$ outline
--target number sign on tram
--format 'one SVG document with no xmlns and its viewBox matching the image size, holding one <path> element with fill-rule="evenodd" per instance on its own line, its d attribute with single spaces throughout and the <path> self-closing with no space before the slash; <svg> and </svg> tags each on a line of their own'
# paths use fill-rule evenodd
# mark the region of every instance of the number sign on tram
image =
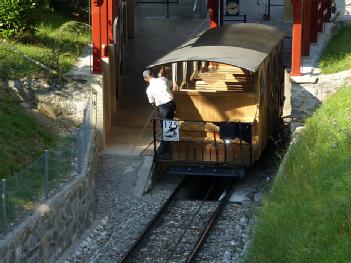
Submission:
<svg viewBox="0 0 351 263">
<path fill-rule="evenodd" d="M 163 140 L 166 141 L 179 141 L 179 123 L 178 121 L 168 120 L 164 120 L 163 123 Z"/>
</svg>

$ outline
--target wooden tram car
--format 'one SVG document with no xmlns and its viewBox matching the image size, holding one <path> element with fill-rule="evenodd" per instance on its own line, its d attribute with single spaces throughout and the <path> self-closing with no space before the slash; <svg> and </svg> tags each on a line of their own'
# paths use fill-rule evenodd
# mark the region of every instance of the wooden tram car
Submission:
<svg viewBox="0 0 351 263">
<path fill-rule="evenodd" d="M 260 24 L 245 23 L 228 25 L 204 31 L 148 66 L 157 72 L 164 72 L 166 77 L 173 82 L 173 93 L 177 108 L 175 118 L 179 134 L 176 140 L 168 143 L 170 147 L 168 154 L 164 155 L 159 150 L 164 140 L 164 132 L 159 121 L 154 119 L 154 146 L 156 163 L 166 163 L 171 172 L 177 174 L 219 175 L 228 176 L 238 175 L 233 168 L 250 166 L 259 159 L 273 130 L 281 120 L 284 98 L 283 33 L 273 27 Z"/>
</svg>

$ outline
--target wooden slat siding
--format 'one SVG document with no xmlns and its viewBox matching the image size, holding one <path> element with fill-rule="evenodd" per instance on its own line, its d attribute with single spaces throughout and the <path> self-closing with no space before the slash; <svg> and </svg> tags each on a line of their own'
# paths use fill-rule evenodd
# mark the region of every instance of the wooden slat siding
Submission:
<svg viewBox="0 0 351 263">
<path fill-rule="evenodd" d="M 227 92 L 217 93 L 189 92 L 180 91 L 178 92 L 174 92 L 174 96 L 177 106 L 176 117 L 182 120 L 207 121 L 211 121 L 215 122 L 220 121 L 229 121 L 234 116 L 240 118 L 240 117 L 245 118 L 250 117 L 254 118 L 257 109 L 256 102 L 256 98 L 252 95 L 243 93 Z"/>
<path fill-rule="evenodd" d="M 201 145 L 197 144 L 191 144 L 184 142 L 177 143 L 172 143 L 172 160 L 179 161 L 194 161 L 225 162 L 224 144 L 219 142 L 217 143 L 217 147 L 218 155 L 216 154 L 216 148 L 214 143 L 206 143 Z M 240 144 L 232 144 L 227 147 L 227 162 L 228 162 L 234 165 L 240 165 Z M 243 143 L 243 162 L 245 166 L 250 165 L 250 149 L 248 144 Z M 257 146 L 253 144 L 253 150 L 256 151 L 257 150 Z"/>
<path fill-rule="evenodd" d="M 276 123 L 279 117 L 280 107 L 283 106 L 278 103 L 279 95 L 283 86 L 282 83 L 283 77 L 282 62 L 281 43 L 266 59 L 261 66 L 260 70 L 262 70 L 264 76 L 268 74 L 272 76 L 266 80 L 266 86 L 265 93 L 259 107 L 259 128 L 258 132 L 260 140 L 259 145 L 260 149 L 259 149 L 258 153 L 262 153 L 262 151 L 266 145 L 269 137 L 272 133 Z M 268 72 L 268 65 L 269 61 L 272 61 L 270 70 L 273 72 Z"/>
</svg>

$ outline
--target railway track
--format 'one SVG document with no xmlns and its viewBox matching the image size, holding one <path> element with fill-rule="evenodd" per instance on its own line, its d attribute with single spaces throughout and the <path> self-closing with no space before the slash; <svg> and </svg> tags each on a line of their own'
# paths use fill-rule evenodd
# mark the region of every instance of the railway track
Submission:
<svg viewBox="0 0 351 263">
<path fill-rule="evenodd" d="M 160 262 L 164 263 L 171 262 L 194 262 L 198 253 L 206 239 L 210 230 L 214 225 L 217 218 L 228 202 L 231 194 L 232 181 L 224 183 L 224 182 L 215 178 L 213 178 L 199 188 L 198 181 L 192 181 L 186 178 L 177 188 L 161 208 L 120 261 L 120 263 L 135 262 L 148 262 L 153 263 Z"/>
</svg>

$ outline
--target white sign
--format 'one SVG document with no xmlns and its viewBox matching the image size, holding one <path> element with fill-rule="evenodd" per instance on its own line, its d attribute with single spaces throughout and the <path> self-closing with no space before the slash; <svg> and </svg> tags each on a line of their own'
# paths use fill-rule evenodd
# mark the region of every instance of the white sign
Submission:
<svg viewBox="0 0 351 263">
<path fill-rule="evenodd" d="M 166 141 L 179 141 L 179 123 L 178 121 L 164 120 L 163 123 L 163 140 Z"/>
</svg>

